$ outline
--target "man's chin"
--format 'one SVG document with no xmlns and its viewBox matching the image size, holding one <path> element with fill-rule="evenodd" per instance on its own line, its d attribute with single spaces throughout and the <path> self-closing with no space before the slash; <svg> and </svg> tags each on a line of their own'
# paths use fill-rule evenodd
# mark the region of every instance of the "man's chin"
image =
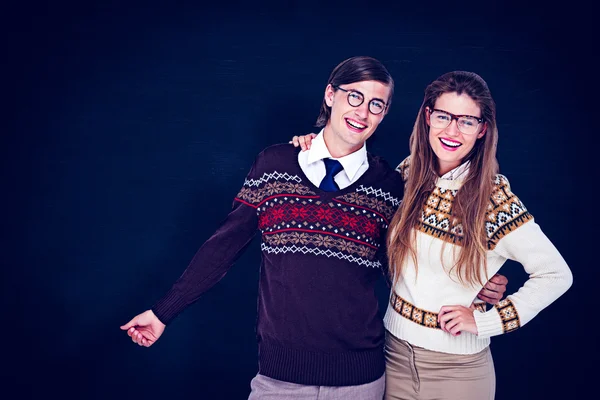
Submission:
<svg viewBox="0 0 600 400">
<path fill-rule="evenodd" d="M 360 144 L 362 145 L 365 142 L 364 135 L 360 134 L 350 134 L 346 136 L 346 141 L 347 143 L 355 145 Z"/>
</svg>

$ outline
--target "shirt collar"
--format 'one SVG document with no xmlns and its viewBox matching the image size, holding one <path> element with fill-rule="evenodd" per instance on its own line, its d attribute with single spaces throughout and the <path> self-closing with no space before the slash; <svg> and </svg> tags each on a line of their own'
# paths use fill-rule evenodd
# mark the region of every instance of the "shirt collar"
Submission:
<svg viewBox="0 0 600 400">
<path fill-rule="evenodd" d="M 340 158 L 336 158 L 332 157 L 325 143 L 323 134 L 324 130 L 322 129 L 318 135 L 312 140 L 308 156 L 308 164 L 327 158 L 337 159 L 341 164 L 348 178 L 352 181 L 361 166 L 367 159 L 366 143 L 358 150 L 350 154 Z"/>
<path fill-rule="evenodd" d="M 452 180 L 464 180 L 466 177 L 468 173 L 469 169 L 470 161 L 468 161 L 464 163 L 453 169 L 442 176 L 440 177 L 441 179 Z"/>
</svg>

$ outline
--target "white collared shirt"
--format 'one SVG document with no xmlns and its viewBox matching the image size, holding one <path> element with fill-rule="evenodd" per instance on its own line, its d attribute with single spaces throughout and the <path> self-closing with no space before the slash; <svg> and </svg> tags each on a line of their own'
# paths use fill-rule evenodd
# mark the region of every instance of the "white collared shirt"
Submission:
<svg viewBox="0 0 600 400">
<path fill-rule="evenodd" d="M 471 161 L 468 161 L 458 166 L 440 177 L 441 179 L 454 180 L 464 180 L 467 176 L 469 170 L 470 162 Z"/>
<path fill-rule="evenodd" d="M 319 186 L 326 173 L 325 165 L 323 161 L 324 158 L 330 158 L 338 160 L 344 169 L 333 178 L 341 190 L 356 182 L 366 171 L 369 167 L 366 148 L 366 144 L 363 144 L 362 148 L 346 156 L 337 159 L 332 157 L 326 146 L 323 135 L 323 129 L 321 132 L 311 141 L 311 148 L 307 151 L 301 151 L 298 155 L 298 161 L 302 170 L 307 177 L 315 186 Z"/>
</svg>

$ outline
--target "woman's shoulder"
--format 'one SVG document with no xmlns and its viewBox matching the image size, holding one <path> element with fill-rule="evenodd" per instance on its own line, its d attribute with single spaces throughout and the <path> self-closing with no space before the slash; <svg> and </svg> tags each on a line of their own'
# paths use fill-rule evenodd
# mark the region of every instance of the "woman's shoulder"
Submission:
<svg viewBox="0 0 600 400">
<path fill-rule="evenodd" d="M 503 204 L 520 202 L 517 196 L 513 193 L 511 189 L 511 185 L 508 179 L 505 175 L 499 173 L 495 175 L 493 181 L 492 194 L 490 200 L 494 209 Z"/>
<path fill-rule="evenodd" d="M 497 174 L 494 179 L 492 191 L 486 217 L 486 230 L 489 242 L 489 248 L 493 249 L 500 239 L 532 219 L 533 217 L 520 199 L 512 192 L 510 183 L 507 177 L 501 174 Z"/>
<path fill-rule="evenodd" d="M 510 183 L 508 179 L 505 175 L 499 173 L 495 175 L 494 181 L 494 185 L 496 188 L 505 187 L 509 189 L 510 189 Z"/>
<path fill-rule="evenodd" d="M 495 175 L 493 181 L 492 196 L 491 200 L 494 202 L 511 200 L 511 202 L 517 202 L 521 203 L 518 197 L 513 193 L 511 185 L 508 178 L 504 175 L 499 173 Z"/>
</svg>

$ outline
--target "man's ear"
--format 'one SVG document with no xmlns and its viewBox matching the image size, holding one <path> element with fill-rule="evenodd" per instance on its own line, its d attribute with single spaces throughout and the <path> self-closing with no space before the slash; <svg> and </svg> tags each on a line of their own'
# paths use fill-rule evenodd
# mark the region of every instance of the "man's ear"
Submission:
<svg viewBox="0 0 600 400">
<path fill-rule="evenodd" d="M 327 105 L 327 106 L 332 107 L 335 93 L 333 86 L 330 84 L 328 84 L 325 90 L 324 98 Z"/>
<path fill-rule="evenodd" d="M 384 112 L 381 114 L 383 114 L 382 116 L 382 120 L 380 121 L 383 121 L 383 119 L 388 113 L 391 107 L 392 106 L 386 106 L 386 108 Z"/>
<path fill-rule="evenodd" d="M 484 125 L 482 131 L 477 135 L 477 139 L 478 139 L 482 138 L 485 134 L 487 130 L 487 122 L 484 122 Z"/>
</svg>

